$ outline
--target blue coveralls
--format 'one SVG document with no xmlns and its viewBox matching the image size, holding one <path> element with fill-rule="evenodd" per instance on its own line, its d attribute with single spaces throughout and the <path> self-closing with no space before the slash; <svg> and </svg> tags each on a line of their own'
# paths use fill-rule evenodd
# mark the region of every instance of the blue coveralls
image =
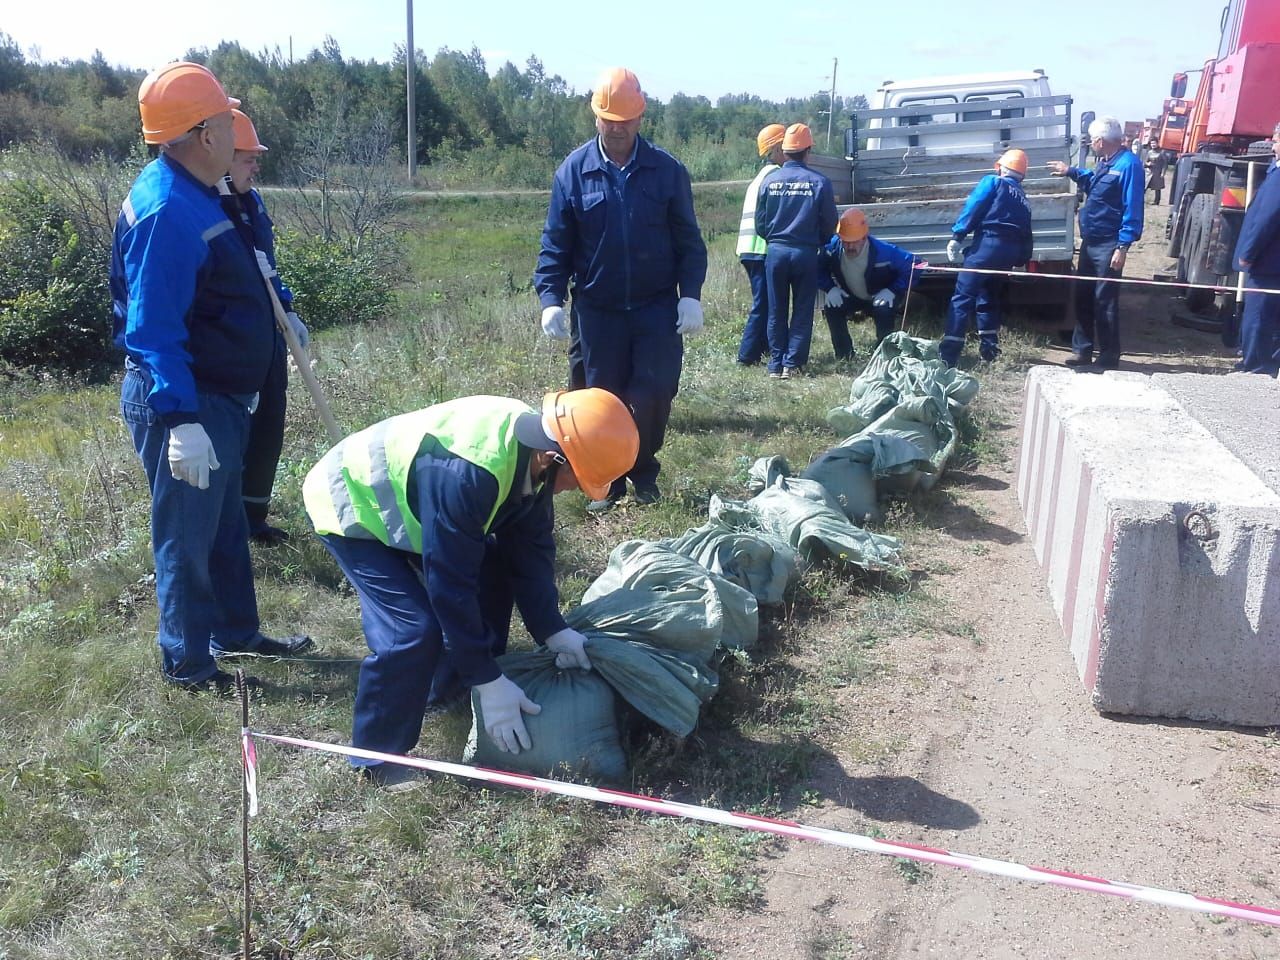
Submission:
<svg viewBox="0 0 1280 960">
<path fill-rule="evenodd" d="M 1030 209 L 1020 181 L 1016 177 L 987 175 L 975 186 L 952 230 L 953 238 L 961 242 L 972 232 L 973 240 L 963 261 L 963 267 L 1002 270 L 1023 265 L 1030 259 L 1033 243 Z M 938 354 L 950 366 L 955 366 L 963 349 L 971 319 L 976 317 L 982 360 L 993 361 L 999 354 L 998 338 L 1001 324 L 1000 298 L 1005 282 L 1004 276 L 962 272 L 958 277 Z"/>
<path fill-rule="evenodd" d="M 1126 248 L 1142 235 L 1145 179 L 1140 160 L 1128 149 L 1119 149 L 1111 158 L 1100 161 L 1092 171 L 1069 167 L 1066 175 L 1084 187 L 1086 198 L 1078 213 L 1081 241 L 1078 276 L 1113 279 L 1123 272 L 1110 269 L 1111 258 L 1117 248 Z M 1098 367 L 1115 368 L 1121 353 L 1118 310 L 1119 285 L 1100 279 L 1081 285 L 1077 293 L 1077 320 L 1072 342 L 1073 351 L 1087 358 L 1095 356 Z"/>
<path fill-rule="evenodd" d="M 830 332 L 834 353 L 837 359 L 851 359 L 854 352 L 848 324 L 858 312 L 868 314 L 874 319 L 877 343 L 893 331 L 895 312 L 911 285 L 915 259 L 913 254 L 890 243 L 869 236 L 864 286 L 871 298 L 882 289 L 890 289 L 895 295 L 895 305 L 876 306 L 873 300 L 856 297 L 845 279 L 842 265 L 844 254 L 843 243 L 836 233 L 819 252 L 819 289 L 824 293 L 837 286 L 847 295 L 840 307 L 834 308 L 824 305 L 822 311 Z"/>
<path fill-rule="evenodd" d="M 831 183 L 822 173 L 807 168 L 801 161 L 789 159 L 762 181 L 756 211 L 756 233 L 768 242 L 765 266 L 769 300 L 768 338 L 770 347 L 769 372 L 775 373 L 804 366 L 808 362 L 815 298 L 818 285 L 818 250 L 836 228 L 837 212 Z"/>
<path fill-rule="evenodd" d="M 571 379 L 589 387 L 603 387 L 621 398 L 632 411 L 639 433 L 639 450 L 635 466 L 611 486 L 610 497 L 621 497 L 628 477 L 637 488 L 654 487 L 661 466 L 655 456 L 661 448 L 682 368 L 683 342 L 675 327 L 679 297 L 700 299 L 707 266 L 707 253 L 694 213 L 690 178 L 685 168 L 671 155 L 638 137 L 632 158 L 622 168 L 607 160 L 597 137 L 572 151 L 556 172 L 533 281 L 543 307 L 565 304 L 571 281 L 575 342 L 571 347 Z M 575 356 L 580 358 L 579 374 L 574 375 Z"/>
<path fill-rule="evenodd" d="M 286 344 L 277 326 L 273 324 L 275 332 L 272 357 L 267 378 L 260 392 L 257 408 L 252 414 L 249 438 L 244 458 L 242 484 L 243 502 L 251 536 L 267 529 L 267 515 L 277 468 L 282 449 L 286 411 L 288 369 Z M 263 251 L 275 269 L 273 224 L 257 191 L 252 189 L 243 194 L 221 194 L 221 202 L 228 217 L 251 248 Z M 277 274 L 271 280 L 284 311 L 292 310 L 293 294 Z"/>
<path fill-rule="evenodd" d="M 1249 262 L 1246 286 L 1280 290 L 1280 176 L 1278 163 L 1273 162 L 1245 215 L 1235 253 L 1238 269 L 1244 269 L 1239 261 Z M 1242 357 L 1239 368 L 1244 371 L 1267 374 L 1274 377 L 1280 375 L 1280 295 L 1266 294 L 1246 294 L 1240 334 Z"/>
<path fill-rule="evenodd" d="M 506 651 L 513 605 L 518 606 L 529 633 L 539 644 L 567 626 L 559 611 L 554 572 L 552 476 L 537 489 L 527 487 L 530 450 L 520 446 L 513 486 L 486 533 L 484 528 L 498 496 L 498 480 L 486 470 L 445 450 L 429 436 L 414 462 L 406 492 L 409 506 L 423 528 L 421 557 L 371 540 L 327 534 L 320 537 L 359 595 L 363 628 L 370 652 L 361 665 L 354 710 L 353 746 L 402 755 L 417 743 L 427 708 L 447 703 L 468 688 L 495 680 L 501 672 L 494 659 Z M 355 758 L 353 766 L 369 763 Z"/>
<path fill-rule="evenodd" d="M 166 679 L 181 683 L 201 683 L 217 671 L 210 648 L 232 651 L 253 650 L 261 641 L 241 490 L 242 457 L 249 428 L 249 406 L 266 381 L 274 347 L 274 325 L 267 291 L 254 257 L 223 212 L 215 188 L 207 187 L 164 154 L 144 168 L 132 187 L 116 224 L 110 278 L 114 313 L 113 336 L 127 356 L 121 399 L 122 414 L 145 470 L 152 495 L 151 522 L 159 618 L 158 636 Z M 201 490 L 172 476 L 167 459 L 170 428 L 197 421 L 206 430 L 221 468 L 211 471 L 209 489 Z"/>
</svg>

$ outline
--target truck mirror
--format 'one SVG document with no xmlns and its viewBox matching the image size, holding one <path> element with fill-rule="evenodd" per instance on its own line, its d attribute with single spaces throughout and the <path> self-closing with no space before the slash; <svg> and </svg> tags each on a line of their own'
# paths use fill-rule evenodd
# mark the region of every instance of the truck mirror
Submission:
<svg viewBox="0 0 1280 960">
<path fill-rule="evenodd" d="M 844 143 L 845 155 L 847 158 L 856 156 L 856 134 L 854 129 L 849 128 L 844 130 Z"/>
<path fill-rule="evenodd" d="M 1186 92 L 1188 75 L 1180 72 L 1173 75 L 1170 91 L 1170 98 L 1180 99 L 1184 97 Z"/>
<path fill-rule="evenodd" d="M 1080 121 L 1080 132 L 1083 137 L 1087 137 L 1089 127 L 1096 118 L 1096 113 L 1093 111 L 1086 111 L 1081 114 Z"/>
</svg>

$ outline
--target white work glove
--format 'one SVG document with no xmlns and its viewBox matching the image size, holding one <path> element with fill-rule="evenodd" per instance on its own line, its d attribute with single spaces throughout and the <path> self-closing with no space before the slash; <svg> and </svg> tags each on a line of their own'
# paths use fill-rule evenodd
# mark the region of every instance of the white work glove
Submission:
<svg viewBox="0 0 1280 960">
<path fill-rule="evenodd" d="M 546 649 L 556 654 L 555 665 L 561 669 L 577 668 L 583 670 L 591 670 L 591 664 L 585 650 L 586 637 L 581 633 L 571 628 L 566 628 L 546 638 Z"/>
<path fill-rule="evenodd" d="M 950 263 L 961 263 L 963 259 L 962 241 L 954 238 L 947 243 L 946 254 Z"/>
<path fill-rule="evenodd" d="M 826 294 L 825 301 L 827 307 L 835 309 L 841 307 L 846 299 L 846 295 L 841 287 L 837 286 L 833 286 Z"/>
<path fill-rule="evenodd" d="M 172 427 L 169 432 L 168 459 L 170 470 L 174 478 L 188 483 L 202 490 L 208 489 L 210 471 L 219 469 L 220 464 L 216 457 L 211 440 L 202 425 L 198 423 L 184 423 Z"/>
<path fill-rule="evenodd" d="M 877 307 L 883 306 L 892 308 L 896 300 L 896 296 L 892 290 L 885 288 L 876 293 L 873 298 L 873 305 Z"/>
<path fill-rule="evenodd" d="M 309 346 L 309 332 L 306 326 L 300 319 L 296 312 L 290 311 L 286 313 L 286 317 L 291 327 L 301 346 L 305 349 Z"/>
<path fill-rule="evenodd" d="M 501 751 L 516 754 L 523 748 L 528 749 L 533 745 L 524 723 L 522 714 L 538 715 L 542 707 L 527 698 L 519 686 L 503 674 L 494 680 L 474 687 L 478 694 L 486 732 Z"/>
<path fill-rule="evenodd" d="M 678 300 L 676 330 L 681 336 L 698 334 L 703 328 L 704 323 L 702 307 L 698 300 L 688 297 L 683 297 Z"/>
<path fill-rule="evenodd" d="M 544 334 L 548 337 L 555 340 L 563 340 L 569 337 L 566 314 L 563 306 L 552 306 L 544 308 L 541 317 L 541 324 Z"/>
</svg>

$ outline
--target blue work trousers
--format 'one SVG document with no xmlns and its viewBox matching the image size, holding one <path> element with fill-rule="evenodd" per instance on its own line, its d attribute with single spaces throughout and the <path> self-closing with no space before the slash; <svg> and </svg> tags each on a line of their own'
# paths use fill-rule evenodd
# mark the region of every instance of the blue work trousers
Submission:
<svg viewBox="0 0 1280 960">
<path fill-rule="evenodd" d="M 676 330 L 676 299 L 674 294 L 633 310 L 607 309 L 588 302 L 578 302 L 575 309 L 583 375 L 586 386 L 604 388 L 622 399 L 631 411 L 639 433 L 639 447 L 636 462 L 626 475 L 636 487 L 652 486 L 656 481 L 661 466 L 655 456 L 662 446 L 673 400 L 678 390 L 683 361 L 683 340 Z M 625 493 L 625 484 L 620 480 L 614 486 L 615 493 L 621 484 Z"/>
<path fill-rule="evenodd" d="M 354 710 L 352 741 L 354 747 L 398 754 L 406 753 L 417 744 L 428 707 L 446 704 L 464 689 L 449 661 L 442 633 L 429 596 L 415 566 L 415 557 L 375 541 L 329 535 L 320 538 L 356 591 L 360 601 L 363 630 L 370 652 L 360 667 Z M 495 550 L 487 551 L 479 582 L 479 608 L 492 640 L 491 654 L 496 657 L 505 652 L 514 602 L 510 581 Z M 376 761 L 351 759 L 352 766 L 368 765 Z"/>
<path fill-rule="evenodd" d="M 1006 277 L 977 273 L 959 273 L 938 352 L 942 360 L 952 367 L 956 365 L 962 352 L 970 325 L 976 319 L 981 359 L 991 361 L 999 355 L 999 333 L 1002 320 L 1001 297 L 1006 281 Z M 964 268 L 1009 270 L 1018 262 L 1022 244 L 1017 238 L 993 231 L 976 236 L 963 264 Z"/>
<path fill-rule="evenodd" d="M 895 308 L 887 304 L 876 306 L 872 300 L 864 300 L 848 294 L 839 307 L 823 306 L 822 312 L 830 333 L 834 354 L 837 360 L 851 359 L 855 354 L 848 324 L 859 314 L 870 316 L 874 320 L 877 344 L 893 331 L 895 322 Z"/>
<path fill-rule="evenodd" d="M 771 242 L 766 253 L 766 279 L 769 300 L 768 337 L 770 351 L 769 372 L 774 373 L 803 366 L 807 363 L 810 349 L 815 301 L 818 287 L 818 257 L 816 248 L 804 248 Z"/>
<path fill-rule="evenodd" d="M 745 324 L 737 356 L 737 362 L 746 365 L 756 365 L 769 350 L 768 333 L 768 313 L 769 309 L 765 263 L 765 259 L 742 259 L 741 263 L 748 276 L 751 291 L 752 303 Z"/>
<path fill-rule="evenodd" d="M 1273 377 L 1280 375 L 1280 295 L 1252 293 L 1246 295 L 1240 333 L 1242 357 L 1240 368 L 1247 372 L 1268 374 Z M 1262 276 L 1248 275 L 1246 285 L 1250 287 L 1270 289 L 1280 289 L 1280 276 Z"/>
<path fill-rule="evenodd" d="M 258 406 L 252 415 L 243 468 L 242 489 L 244 507 L 251 535 L 267 528 L 267 515 L 277 468 L 282 449 L 286 414 L 287 376 L 286 348 L 282 337 L 277 333 L 275 354 L 260 392 Z"/>
<path fill-rule="evenodd" d="M 1121 356 L 1118 310 L 1119 284 L 1109 283 L 1104 278 L 1120 277 L 1122 272 L 1111 269 L 1110 260 L 1118 245 L 1116 241 L 1093 243 L 1082 240 L 1077 272 L 1079 276 L 1099 278 L 1091 282 L 1080 282 L 1076 297 L 1077 318 L 1072 340 L 1073 350 L 1078 354 L 1094 358 L 1099 366 L 1116 366 Z"/>
<path fill-rule="evenodd" d="M 200 392 L 198 418 L 210 439 L 220 468 L 210 471 L 209 489 L 201 490 L 172 476 L 168 462 L 169 430 L 157 419 L 146 401 L 151 379 L 138 369 L 129 369 L 123 379 L 121 413 L 146 473 L 151 494 L 151 527 L 159 618 L 158 636 L 164 676 L 175 683 L 197 683 L 209 678 L 217 669 L 210 649 L 241 652 L 255 648 L 261 640 L 248 541 L 248 529 L 241 497 L 242 459 L 249 427 L 248 399 Z"/>
</svg>

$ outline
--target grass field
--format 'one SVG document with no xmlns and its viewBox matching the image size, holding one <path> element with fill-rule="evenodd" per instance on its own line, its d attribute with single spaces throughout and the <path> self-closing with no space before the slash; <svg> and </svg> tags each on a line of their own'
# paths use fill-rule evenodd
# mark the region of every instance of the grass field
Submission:
<svg viewBox="0 0 1280 960">
<path fill-rule="evenodd" d="M 116 413 L 118 384 L 91 389 L 28 383 L 8 385 L 0 399 L 0 947 L 0 958 L 201 958 L 237 955 L 240 904 L 238 714 L 234 703 L 176 693 L 160 683 L 144 477 Z M 714 955 L 688 928 L 709 911 L 749 911 L 758 903 L 760 866 L 772 840 L 438 780 L 415 793 L 391 796 L 357 782 L 342 762 L 265 747 L 260 750 L 264 810 L 252 826 L 257 956 L 273 958 L 694 958 Z M 653 740 L 636 755 L 633 788 L 693 801 L 803 817 L 810 765 L 833 752 L 873 771 L 894 749 L 892 741 L 845 730 L 837 701 L 893 667 L 893 639 L 922 631 L 967 635 L 919 578 L 890 592 L 836 571 L 815 568 L 783 609 L 767 611 L 759 648 L 725 663 L 721 692 L 687 741 Z M 481 392 L 533 400 L 565 379 L 564 349 L 541 338 L 530 280 L 545 202 L 539 198 L 436 199 L 407 209 L 404 240 L 410 275 L 393 316 L 380 326 L 326 330 L 313 346 L 318 371 L 346 430 L 446 398 Z M 663 460 L 663 503 L 591 518 L 578 494 L 562 497 L 556 514 L 563 601 L 572 605 L 622 539 L 671 536 L 704 522 L 710 493 L 741 496 L 747 467 L 756 456 L 780 453 L 797 465 L 836 441 L 822 415 L 846 397 L 851 369 L 837 370 L 819 318 L 811 379 L 781 384 L 732 362 L 749 295 L 733 251 L 741 189 L 706 188 L 696 198 L 713 256 L 706 289 L 707 334 L 690 344 Z M 348 738 L 356 667 L 364 650 L 354 596 L 308 529 L 300 501 L 300 479 L 328 445 L 299 382 L 294 383 L 275 511 L 294 538 L 283 547 L 255 552 L 260 610 L 266 632 L 308 632 L 318 640 L 314 659 L 255 667 L 272 685 L 253 705 L 255 727 L 325 740 Z M 890 532 L 903 537 L 916 574 L 927 564 L 931 500 L 891 510 Z M 470 718 L 457 712 L 427 721 L 420 750 L 425 756 L 458 757 Z M 985 438 L 981 402 L 965 428 L 963 462 L 1003 457 Z M 1026 341 L 1014 335 L 995 376 L 1013 383 Z"/>
</svg>

